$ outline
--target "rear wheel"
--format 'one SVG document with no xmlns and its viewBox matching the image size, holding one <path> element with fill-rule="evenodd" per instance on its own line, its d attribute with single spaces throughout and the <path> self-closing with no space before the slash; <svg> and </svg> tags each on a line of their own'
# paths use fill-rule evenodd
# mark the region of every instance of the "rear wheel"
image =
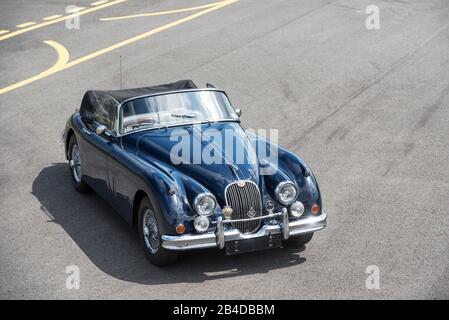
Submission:
<svg viewBox="0 0 449 320">
<path fill-rule="evenodd" d="M 295 247 L 301 247 L 310 242 L 313 236 L 313 233 L 308 233 L 310 234 L 306 234 L 295 237 L 289 238 L 288 240 L 284 241 L 284 243 L 286 246 Z"/>
<path fill-rule="evenodd" d="M 154 212 L 150 204 L 150 201 L 146 197 L 142 199 L 139 208 L 139 234 L 144 250 L 146 256 L 151 263 L 157 266 L 166 266 L 174 263 L 177 261 L 178 255 L 176 252 L 170 251 L 162 247 L 162 242 L 161 235 L 164 234 L 160 216 Z"/>
<path fill-rule="evenodd" d="M 72 178 L 72 182 L 76 190 L 81 193 L 87 193 L 91 191 L 90 187 L 82 180 L 82 175 L 81 164 L 82 166 L 80 151 L 76 139 L 74 135 L 72 135 L 69 142 L 68 155 L 69 162 L 69 166 Z"/>
</svg>

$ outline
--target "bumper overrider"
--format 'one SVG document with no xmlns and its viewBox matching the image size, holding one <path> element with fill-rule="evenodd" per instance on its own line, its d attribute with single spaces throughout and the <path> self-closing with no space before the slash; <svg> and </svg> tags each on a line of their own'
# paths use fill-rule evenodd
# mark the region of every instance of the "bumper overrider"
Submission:
<svg viewBox="0 0 449 320">
<path fill-rule="evenodd" d="M 324 212 L 317 216 L 312 216 L 292 221 L 289 221 L 288 210 L 284 208 L 281 212 L 273 213 L 262 216 L 249 219 L 239 220 L 234 220 L 218 218 L 215 231 L 212 231 L 200 234 L 186 234 L 177 236 L 165 235 L 162 236 L 162 247 L 168 250 L 174 250 L 179 251 L 210 248 L 214 248 L 225 249 L 226 243 L 235 242 L 233 243 L 266 239 L 266 247 L 270 247 L 272 238 L 278 238 L 285 240 L 293 237 L 315 232 L 325 228 L 327 216 Z M 231 225 L 236 222 L 248 221 L 251 220 L 265 220 L 265 223 L 258 232 L 247 234 L 241 233 L 238 229 L 232 228 L 225 228 L 226 225 Z"/>
</svg>

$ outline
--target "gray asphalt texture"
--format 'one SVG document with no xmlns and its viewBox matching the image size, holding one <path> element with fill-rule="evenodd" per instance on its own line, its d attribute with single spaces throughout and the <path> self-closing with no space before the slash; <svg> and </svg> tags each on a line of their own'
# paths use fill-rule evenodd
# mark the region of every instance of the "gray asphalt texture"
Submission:
<svg viewBox="0 0 449 320">
<path fill-rule="evenodd" d="M 151 299 L 262 299 L 386 299 L 449 298 L 449 163 L 449 2 L 445 0 L 409 0 L 399 1 L 241 0 L 235 3 L 1 95 L 0 104 L 0 298 Z M 228 257 L 216 249 L 183 254 L 177 265 L 160 269 L 148 263 L 141 249 L 137 234 L 95 194 L 81 195 L 73 190 L 59 135 L 68 117 L 79 106 L 83 93 L 89 89 L 116 89 L 120 87 L 119 60 L 122 55 L 123 87 L 153 85 L 188 78 L 204 86 L 208 82 L 226 90 L 235 106 L 243 110 L 242 123 L 245 128 L 278 128 L 280 143 L 303 157 L 315 172 L 321 188 L 324 209 L 328 215 L 328 227 L 317 234 L 305 248 L 288 248 Z M 196 11 L 115 21 L 100 21 L 99 18 L 163 11 L 202 5 L 205 1 L 130 1 L 81 16 L 80 30 L 66 30 L 64 21 L 0 41 L 0 89 L 37 74 L 53 65 L 56 60 L 56 52 L 42 41 L 55 40 L 66 47 L 72 60 L 191 14 Z M 64 12 L 67 1 L 18 1 L 8 0 L 0 2 L 0 29 L 16 30 L 15 25 Z M 366 30 L 364 9 L 372 3 L 380 8 L 380 30 Z M 79 291 L 66 289 L 66 267 L 71 265 L 80 267 L 81 282 Z M 368 290 L 365 285 L 370 264 L 380 269 L 380 290 Z M 89 7 L 91 1 L 73 0 L 74 4 Z"/>
</svg>

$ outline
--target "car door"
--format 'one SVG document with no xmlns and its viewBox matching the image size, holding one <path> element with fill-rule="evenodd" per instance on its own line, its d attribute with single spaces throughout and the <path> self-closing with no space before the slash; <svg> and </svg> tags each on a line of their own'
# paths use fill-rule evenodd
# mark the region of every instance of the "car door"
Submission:
<svg viewBox="0 0 449 320">
<path fill-rule="evenodd" d="M 128 223 L 132 224 L 132 209 L 135 192 L 140 188 L 136 187 L 140 184 L 139 177 L 129 168 L 132 167 L 135 160 L 127 147 L 123 147 L 120 143 L 111 144 L 111 150 L 109 162 L 109 181 L 112 193 L 111 204 L 114 208 Z"/>
<path fill-rule="evenodd" d="M 109 166 L 111 147 L 112 144 L 116 143 L 113 134 L 116 124 L 117 105 L 115 101 L 111 101 L 111 98 L 107 96 L 101 96 L 98 100 L 91 124 L 88 127 L 91 134 L 86 134 L 81 148 L 83 149 L 83 160 L 87 164 L 83 166 L 84 180 L 102 197 L 108 201 L 112 200 L 112 196 L 113 192 L 110 184 L 109 175 Z M 105 130 L 97 132 L 98 127 L 103 127 Z"/>
</svg>

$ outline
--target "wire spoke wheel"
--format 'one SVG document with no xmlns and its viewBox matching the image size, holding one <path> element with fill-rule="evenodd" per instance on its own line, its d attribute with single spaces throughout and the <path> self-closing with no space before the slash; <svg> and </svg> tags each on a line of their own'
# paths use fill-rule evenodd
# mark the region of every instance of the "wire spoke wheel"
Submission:
<svg viewBox="0 0 449 320">
<path fill-rule="evenodd" d="M 74 144 L 72 148 L 71 155 L 70 166 L 72 170 L 73 175 L 77 183 L 81 183 L 81 161 L 79 149 L 77 144 Z"/>
<path fill-rule="evenodd" d="M 154 216 L 152 215 L 150 210 L 146 210 L 144 214 L 143 223 L 143 233 L 145 242 L 147 247 L 152 254 L 154 254 L 159 250 L 160 244 L 160 235 L 159 237 L 157 222 Z"/>
</svg>

